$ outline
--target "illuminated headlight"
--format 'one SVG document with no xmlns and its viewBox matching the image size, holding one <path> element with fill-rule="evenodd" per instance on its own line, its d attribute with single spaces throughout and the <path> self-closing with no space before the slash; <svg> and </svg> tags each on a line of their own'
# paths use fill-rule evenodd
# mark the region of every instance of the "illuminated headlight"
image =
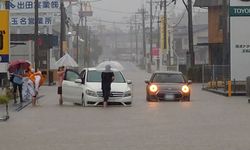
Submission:
<svg viewBox="0 0 250 150">
<path fill-rule="evenodd" d="M 91 90 L 87 89 L 86 92 L 86 94 L 90 96 L 97 97 L 97 96 L 96 92 L 95 92 Z"/>
<path fill-rule="evenodd" d="M 131 91 L 128 91 L 124 93 L 124 97 L 128 97 L 132 95 Z"/>
<path fill-rule="evenodd" d="M 185 86 L 182 86 L 182 92 L 187 93 L 189 93 L 189 87 L 187 85 L 183 85 Z"/>
<path fill-rule="evenodd" d="M 155 93 L 159 90 L 158 89 L 157 85 L 152 84 L 152 85 L 149 86 L 149 88 L 150 92 Z"/>
</svg>

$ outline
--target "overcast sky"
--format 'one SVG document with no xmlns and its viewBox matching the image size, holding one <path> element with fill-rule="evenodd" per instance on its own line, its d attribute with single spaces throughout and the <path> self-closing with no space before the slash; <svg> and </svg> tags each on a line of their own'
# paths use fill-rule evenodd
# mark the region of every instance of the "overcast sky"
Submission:
<svg viewBox="0 0 250 150">
<path fill-rule="evenodd" d="M 143 5 L 143 3 L 148 11 L 149 9 L 149 3 L 146 3 L 150 0 L 100 0 L 102 1 L 94 2 L 92 4 L 94 16 L 93 15 L 92 19 L 101 19 L 107 22 L 102 23 L 109 26 L 111 26 L 114 24 L 108 22 L 127 22 L 129 17 L 130 17 L 134 14 L 131 14 L 137 12 L 140 7 L 141 9 Z M 177 0 L 177 6 L 176 4 L 175 9 L 178 13 L 179 12 L 183 11 L 184 6 L 183 5 L 181 1 L 182 0 Z M 170 1 L 172 0 L 168 0 L 166 1 Z M 125 25 L 121 25 L 119 26 L 123 26 Z"/>
</svg>

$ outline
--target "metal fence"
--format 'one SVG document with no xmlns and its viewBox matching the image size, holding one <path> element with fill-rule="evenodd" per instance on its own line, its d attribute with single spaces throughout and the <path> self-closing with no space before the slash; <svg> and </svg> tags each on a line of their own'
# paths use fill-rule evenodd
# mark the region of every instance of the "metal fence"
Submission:
<svg viewBox="0 0 250 150">
<path fill-rule="evenodd" d="M 228 65 L 202 65 L 202 80 L 203 88 L 225 88 L 225 86 L 230 79 L 230 66 Z"/>
</svg>

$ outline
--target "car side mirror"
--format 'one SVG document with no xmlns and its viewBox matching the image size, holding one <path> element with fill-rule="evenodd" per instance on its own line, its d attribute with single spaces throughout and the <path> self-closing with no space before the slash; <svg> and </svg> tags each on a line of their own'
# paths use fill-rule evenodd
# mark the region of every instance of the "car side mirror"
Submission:
<svg viewBox="0 0 250 150">
<path fill-rule="evenodd" d="M 76 83 L 82 84 L 82 79 L 76 79 L 75 82 Z"/>
<path fill-rule="evenodd" d="M 188 80 L 188 85 L 192 84 L 192 80 Z"/>
<path fill-rule="evenodd" d="M 144 83 L 149 84 L 149 81 L 147 80 L 144 81 L 146 82 Z"/>
<path fill-rule="evenodd" d="M 131 80 L 127 80 L 127 84 L 132 84 L 132 81 Z"/>
</svg>

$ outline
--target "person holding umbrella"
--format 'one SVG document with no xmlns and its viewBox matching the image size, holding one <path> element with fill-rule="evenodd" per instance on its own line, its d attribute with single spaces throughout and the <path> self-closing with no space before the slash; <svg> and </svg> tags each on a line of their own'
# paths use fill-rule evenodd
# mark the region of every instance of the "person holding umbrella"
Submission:
<svg viewBox="0 0 250 150">
<path fill-rule="evenodd" d="M 10 80 L 11 81 L 13 85 L 13 89 L 14 103 L 17 103 L 16 99 L 17 95 L 17 88 L 19 89 L 20 103 L 24 102 L 23 101 L 22 95 L 22 91 L 23 77 L 26 69 L 28 69 L 31 64 L 29 61 L 25 60 L 13 60 L 15 61 L 11 61 L 9 64 L 8 70 L 10 74 L 11 75 Z"/>
<path fill-rule="evenodd" d="M 114 74 L 111 70 L 111 66 L 110 65 L 106 65 L 105 68 L 106 69 L 102 72 L 101 76 L 102 82 L 101 86 L 103 94 L 104 101 L 103 102 L 103 106 L 106 107 L 107 105 L 108 100 L 110 95 L 111 88 L 111 84 L 114 80 Z"/>
<path fill-rule="evenodd" d="M 23 103 L 22 90 L 23 79 L 24 71 L 22 64 L 19 64 L 18 68 L 16 69 L 14 73 L 11 74 L 12 78 L 13 78 L 12 82 L 13 86 L 13 91 L 14 101 L 15 105 L 17 102 L 16 97 L 17 99 L 17 87 L 19 91 L 20 103 Z"/>
</svg>

